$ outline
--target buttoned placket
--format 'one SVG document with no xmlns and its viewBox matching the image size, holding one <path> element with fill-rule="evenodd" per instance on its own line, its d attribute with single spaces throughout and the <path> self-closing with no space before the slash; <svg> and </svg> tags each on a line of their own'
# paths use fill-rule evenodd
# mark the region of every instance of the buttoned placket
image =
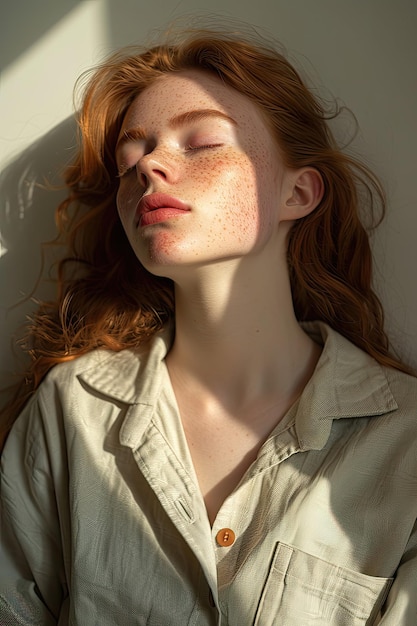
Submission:
<svg viewBox="0 0 417 626">
<path fill-rule="evenodd" d="M 246 514 L 251 508 L 252 494 L 257 491 L 256 481 L 263 480 L 264 474 L 301 450 L 295 432 L 293 415 L 289 413 L 286 420 L 263 446 L 256 460 L 245 474 L 237 487 L 228 497 L 222 505 L 217 515 L 211 530 L 212 543 L 215 553 L 217 567 L 218 587 L 218 603 L 223 619 L 222 623 L 228 624 L 228 611 L 229 605 L 228 592 L 231 574 L 232 580 L 237 572 L 235 566 L 241 555 L 243 537 L 251 521 L 251 516 Z"/>
</svg>

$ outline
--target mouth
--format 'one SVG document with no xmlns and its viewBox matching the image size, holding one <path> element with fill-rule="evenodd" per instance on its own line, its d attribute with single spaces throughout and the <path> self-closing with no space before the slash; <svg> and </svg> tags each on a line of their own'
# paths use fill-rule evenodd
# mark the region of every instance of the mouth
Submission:
<svg viewBox="0 0 417 626">
<path fill-rule="evenodd" d="M 178 199 L 163 193 L 153 193 L 143 196 L 140 200 L 136 214 L 137 218 L 137 227 L 143 227 L 165 221 L 169 219 L 183 215 L 190 211 L 190 207 Z"/>
</svg>

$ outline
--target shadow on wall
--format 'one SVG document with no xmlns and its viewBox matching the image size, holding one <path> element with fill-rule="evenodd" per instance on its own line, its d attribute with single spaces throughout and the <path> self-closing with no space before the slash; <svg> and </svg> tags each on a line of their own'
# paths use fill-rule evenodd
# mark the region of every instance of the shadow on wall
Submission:
<svg viewBox="0 0 417 626">
<path fill-rule="evenodd" d="M 28 2 L 28 0 L 15 0 L 11 3 L 2 3 L 2 31 L 0 41 L 0 70 L 2 71 L 29 49 L 33 45 L 46 33 L 80 4 L 83 0 L 61 0 L 55 3 L 48 0 L 39 0 L 35 3 Z"/>
<path fill-rule="evenodd" d="M 71 161 L 74 151 L 76 132 L 76 122 L 71 116 L 29 147 L 0 174 L 0 239 L 3 251 L 0 261 L 0 355 L 0 389 L 13 383 L 21 368 L 23 354 L 16 342 L 28 314 L 36 308 L 34 299 L 47 299 L 56 294 L 50 264 L 59 257 L 57 247 L 46 250 L 45 267 L 42 272 L 42 253 L 41 244 L 52 240 L 56 235 L 55 218 L 55 209 L 65 196 L 61 174 L 66 165 Z M 41 281 L 37 285 L 41 272 Z"/>
</svg>

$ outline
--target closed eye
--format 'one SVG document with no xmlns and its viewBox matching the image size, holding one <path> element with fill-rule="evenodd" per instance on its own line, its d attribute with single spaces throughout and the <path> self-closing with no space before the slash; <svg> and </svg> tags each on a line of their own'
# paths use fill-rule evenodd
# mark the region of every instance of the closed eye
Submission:
<svg viewBox="0 0 417 626">
<path fill-rule="evenodd" d="M 134 171 L 136 167 L 135 165 L 130 167 L 126 166 L 121 166 L 118 171 L 117 173 L 117 177 L 120 178 L 121 178 Z"/>
<path fill-rule="evenodd" d="M 211 144 L 197 145 L 189 144 L 185 146 L 185 151 L 194 151 L 208 149 L 220 147 L 224 144 L 217 143 L 213 143 L 215 144 Z"/>
</svg>

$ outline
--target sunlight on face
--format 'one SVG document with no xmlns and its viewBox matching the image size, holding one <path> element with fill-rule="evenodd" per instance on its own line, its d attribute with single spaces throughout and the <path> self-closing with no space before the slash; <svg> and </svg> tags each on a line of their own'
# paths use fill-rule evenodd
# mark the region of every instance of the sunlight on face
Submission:
<svg viewBox="0 0 417 626">
<path fill-rule="evenodd" d="M 276 146 L 257 108 L 250 100 L 215 77 L 198 71 L 190 71 L 177 74 L 169 74 L 159 79 L 134 100 L 124 119 L 116 152 L 120 181 L 117 202 L 119 214 L 129 240 L 140 261 L 152 272 L 170 277 L 175 275 L 175 268 L 241 257 L 257 251 L 273 237 L 279 222 L 282 179 L 285 171 Z"/>
</svg>

